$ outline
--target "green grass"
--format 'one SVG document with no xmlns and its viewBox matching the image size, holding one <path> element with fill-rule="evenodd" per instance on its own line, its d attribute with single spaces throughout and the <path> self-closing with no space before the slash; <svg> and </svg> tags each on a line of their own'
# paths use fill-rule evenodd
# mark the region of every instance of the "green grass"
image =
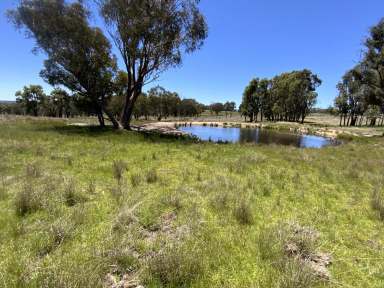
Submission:
<svg viewBox="0 0 384 288">
<path fill-rule="evenodd" d="M 0 121 L 0 287 L 103 287 L 108 273 L 118 280 L 123 276 L 146 287 L 384 287 L 384 229 L 383 212 L 384 138 L 354 139 L 343 145 L 321 149 L 298 149 L 293 147 L 202 143 L 143 135 L 132 132 L 117 132 L 95 128 L 66 126 L 62 121 L 20 119 Z M 296 223 L 320 232 L 315 248 L 332 254 L 333 263 L 330 267 L 331 281 L 317 281 L 306 269 L 284 255 L 277 228 L 289 223 Z"/>
</svg>

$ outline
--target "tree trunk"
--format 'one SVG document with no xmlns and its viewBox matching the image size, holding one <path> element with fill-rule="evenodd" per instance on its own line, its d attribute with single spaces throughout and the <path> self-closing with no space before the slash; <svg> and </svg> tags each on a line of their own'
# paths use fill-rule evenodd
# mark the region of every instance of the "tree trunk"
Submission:
<svg viewBox="0 0 384 288">
<path fill-rule="evenodd" d="M 132 117 L 134 105 L 137 99 L 141 92 L 142 87 L 141 83 L 140 86 L 138 83 L 138 87 L 135 88 L 137 89 L 128 89 L 127 91 L 127 95 L 125 101 L 124 107 L 121 116 L 121 125 L 122 125 L 124 129 L 130 130 L 130 124 Z"/>
<path fill-rule="evenodd" d="M 97 114 L 98 119 L 99 123 L 99 126 L 103 128 L 105 127 L 105 122 L 103 114 L 101 110 L 99 110 Z"/>
<path fill-rule="evenodd" d="M 339 125 L 341 128 L 342 124 L 342 114 L 340 114 L 340 123 Z"/>
<path fill-rule="evenodd" d="M 119 129 L 119 130 L 123 129 L 123 127 L 120 122 L 116 119 L 112 113 L 105 108 L 103 109 L 105 113 L 108 117 L 111 122 L 112 122 L 113 126 L 115 129 Z"/>
</svg>

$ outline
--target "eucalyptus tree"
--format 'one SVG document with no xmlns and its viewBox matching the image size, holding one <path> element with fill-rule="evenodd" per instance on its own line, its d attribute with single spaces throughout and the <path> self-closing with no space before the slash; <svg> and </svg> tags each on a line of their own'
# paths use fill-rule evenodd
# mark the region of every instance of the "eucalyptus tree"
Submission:
<svg viewBox="0 0 384 288">
<path fill-rule="evenodd" d="M 39 85 L 32 85 L 28 86 L 24 86 L 23 90 L 19 91 L 17 91 L 15 95 L 16 97 L 16 102 L 23 108 L 24 114 L 29 115 L 35 116 L 39 116 L 39 112 L 43 106 L 45 101 L 47 97 L 43 90 L 43 88 Z"/>
<path fill-rule="evenodd" d="M 359 63 L 352 69 L 346 72 L 339 84 L 337 86 L 339 93 L 335 100 L 335 106 L 339 109 L 340 119 L 344 118 L 343 124 L 353 126 L 362 124 L 364 116 L 366 119 L 366 124 L 369 120 L 371 126 L 376 125 L 378 116 L 383 120 L 378 125 L 383 125 L 384 103 L 384 17 L 379 23 L 370 29 L 370 33 L 365 42 L 365 48 L 363 57 Z M 339 124 L 342 125 L 341 119 Z M 346 116 L 349 119 L 346 121 Z"/>
<path fill-rule="evenodd" d="M 106 101 L 112 87 L 112 79 L 116 69 L 116 60 L 111 54 L 111 44 L 99 28 L 91 27 L 88 20 L 90 13 L 84 6 L 81 0 L 69 2 L 62 0 L 21 0 L 16 9 L 8 12 L 8 16 L 18 29 L 23 29 L 28 37 L 35 39 L 36 43 L 35 51 L 42 51 L 49 57 L 44 63 L 44 68 L 41 72 L 41 76 L 49 83 L 53 85 L 63 85 L 84 98 L 90 107 L 86 108 L 97 114 L 100 125 L 104 125 L 103 112 L 106 112 L 115 127 L 119 127 L 119 123 L 115 120 L 113 116 L 106 108 Z"/>
<path fill-rule="evenodd" d="M 54 112 L 54 116 L 59 117 L 66 117 L 68 118 L 71 114 L 71 107 L 72 101 L 71 97 L 68 93 L 68 92 L 60 88 L 55 88 L 51 93 L 49 97 L 49 102 L 50 102 Z"/>
<path fill-rule="evenodd" d="M 107 25 L 113 40 L 122 57 L 128 77 L 125 87 L 126 91 L 123 108 L 121 113 L 120 122 L 124 128 L 129 129 L 135 103 L 142 91 L 144 85 L 156 79 L 160 73 L 167 69 L 181 64 L 183 52 L 190 53 L 200 48 L 207 36 L 207 27 L 204 17 L 198 9 L 199 0 L 169 0 L 165 1 L 151 0 L 96 0 L 99 5 L 101 14 Z"/>
<path fill-rule="evenodd" d="M 242 103 L 240 109 L 241 114 L 246 117 L 248 117 L 250 122 L 253 122 L 255 116 L 255 114 L 257 119 L 257 115 L 259 108 L 257 98 L 257 92 L 259 80 L 257 77 L 256 79 L 252 79 L 249 84 L 245 89 L 243 94 Z"/>
<path fill-rule="evenodd" d="M 264 117 L 271 121 L 276 121 L 278 120 L 304 122 L 304 120 L 316 102 L 317 95 L 316 90 L 321 83 L 321 81 L 317 75 L 312 73 L 310 70 L 305 69 L 300 71 L 294 71 L 276 76 L 271 80 L 254 78 L 245 89 L 240 110 L 243 116 L 249 117 L 250 121 L 258 121 L 258 115 L 261 115 L 260 119 L 262 122 Z"/>
</svg>

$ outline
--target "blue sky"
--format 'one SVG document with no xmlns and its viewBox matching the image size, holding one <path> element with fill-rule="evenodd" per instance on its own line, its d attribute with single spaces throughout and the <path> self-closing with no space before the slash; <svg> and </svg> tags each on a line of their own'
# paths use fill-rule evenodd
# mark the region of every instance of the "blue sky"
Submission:
<svg viewBox="0 0 384 288">
<path fill-rule="evenodd" d="M 360 58 L 364 40 L 368 33 L 369 27 L 377 23 L 384 14 L 384 0 L 378 0 L 217 0 L 202 0 L 200 6 L 202 11 L 206 16 L 209 27 L 209 37 L 201 50 L 184 58 L 183 66 L 166 72 L 151 86 L 159 84 L 170 90 L 178 92 L 183 98 L 195 98 L 204 103 L 233 100 L 239 105 L 244 88 L 252 77 L 272 77 L 277 74 L 288 71 L 307 68 L 318 74 L 324 82 L 319 89 L 318 106 L 326 107 L 332 103 L 337 91 L 335 86 L 346 70 L 354 66 Z M 23 34 L 15 30 L 8 22 L 4 14 L 7 9 L 14 7 L 17 1 L 11 0 L 0 0 L 0 100 L 13 100 L 15 91 L 29 84 L 41 84 L 48 92 L 51 88 L 38 77 L 45 56 L 41 54 L 35 56 L 31 51 L 34 44 L 32 40 L 25 39 Z"/>
</svg>

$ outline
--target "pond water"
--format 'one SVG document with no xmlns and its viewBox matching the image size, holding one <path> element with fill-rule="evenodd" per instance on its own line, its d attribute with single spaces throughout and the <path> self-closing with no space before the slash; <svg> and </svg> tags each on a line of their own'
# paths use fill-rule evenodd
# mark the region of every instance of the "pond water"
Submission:
<svg viewBox="0 0 384 288">
<path fill-rule="evenodd" d="M 295 146 L 301 148 L 319 148 L 331 145 L 338 145 L 337 141 L 325 137 L 308 135 L 302 135 L 257 128 L 241 128 L 233 127 L 229 128 L 204 126 L 180 126 L 178 129 L 196 136 L 200 139 L 204 141 L 222 142 L 243 143 L 272 144 Z"/>
</svg>

